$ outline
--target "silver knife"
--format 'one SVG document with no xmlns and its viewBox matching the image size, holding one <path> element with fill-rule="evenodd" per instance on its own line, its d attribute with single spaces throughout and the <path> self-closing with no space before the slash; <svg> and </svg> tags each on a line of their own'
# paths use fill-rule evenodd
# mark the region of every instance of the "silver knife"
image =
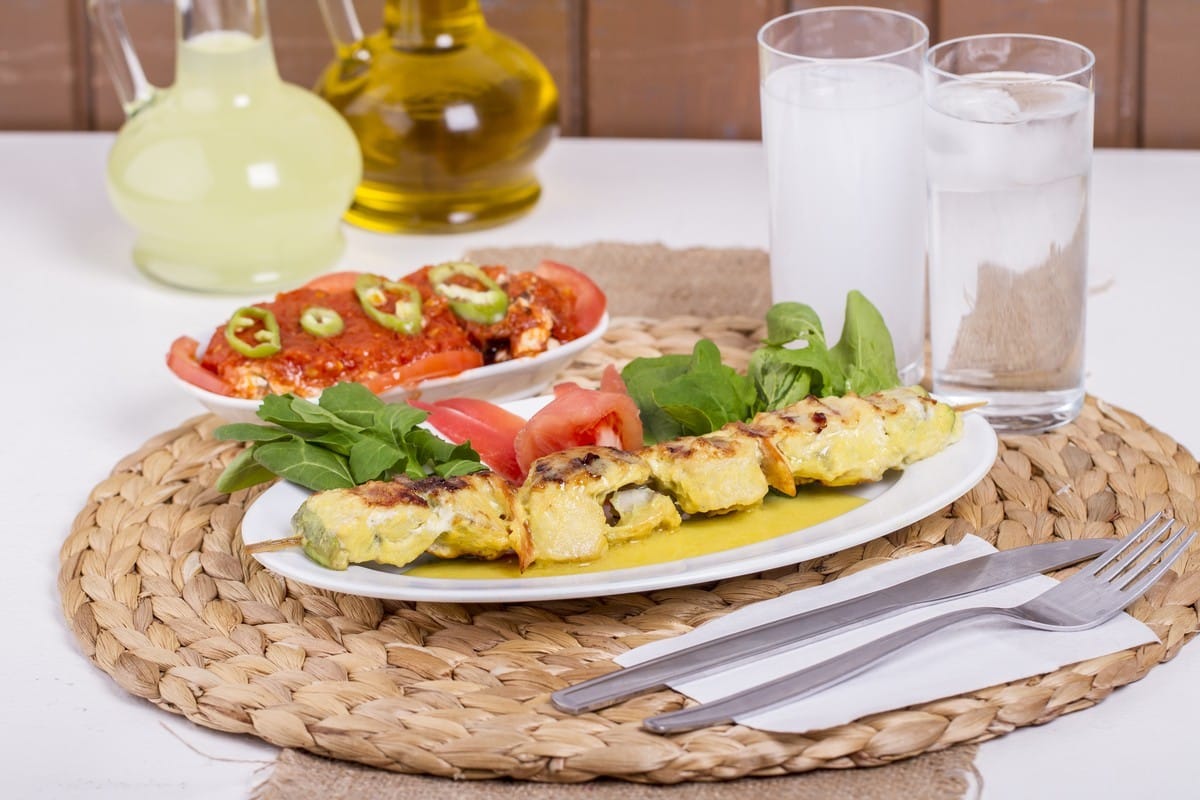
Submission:
<svg viewBox="0 0 1200 800">
<path fill-rule="evenodd" d="M 801 612 L 648 660 L 552 693 L 551 700 L 557 709 L 570 713 L 580 713 L 605 707 L 647 691 L 665 688 L 670 680 L 697 677 L 713 670 L 780 650 L 801 641 L 815 640 L 911 609 L 1001 586 L 1032 575 L 1070 565 L 1103 553 L 1113 542 L 1107 539 L 1087 539 L 1050 542 L 987 554 L 927 573 L 876 592 L 809 611 Z"/>
</svg>

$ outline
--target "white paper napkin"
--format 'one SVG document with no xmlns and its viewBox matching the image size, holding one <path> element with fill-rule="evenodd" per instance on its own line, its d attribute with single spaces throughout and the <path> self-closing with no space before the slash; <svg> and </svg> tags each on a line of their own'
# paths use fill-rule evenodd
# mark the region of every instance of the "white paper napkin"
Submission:
<svg viewBox="0 0 1200 800">
<path fill-rule="evenodd" d="M 737 722 L 760 730 L 797 733 L 848 723 L 865 715 L 887 711 L 1049 672 L 1059 667 L 1158 640 L 1148 627 L 1125 613 L 1087 632 L 1048 632 L 1023 628 L 995 617 L 941 631 L 893 655 L 859 675 L 815 695 L 766 712 L 737 716 Z M 706 624 L 688 634 L 639 647 L 615 659 L 624 667 L 796 612 L 817 608 L 875 591 L 950 564 L 995 551 L 991 545 L 972 535 L 956 545 L 940 547 L 883 564 L 826 584 L 754 604 Z M 1016 605 L 1052 587 L 1057 581 L 1039 574 L 1009 585 L 909 612 L 703 677 L 670 684 L 674 689 L 700 702 L 710 702 L 835 656 L 901 627 L 959 608 Z"/>
</svg>

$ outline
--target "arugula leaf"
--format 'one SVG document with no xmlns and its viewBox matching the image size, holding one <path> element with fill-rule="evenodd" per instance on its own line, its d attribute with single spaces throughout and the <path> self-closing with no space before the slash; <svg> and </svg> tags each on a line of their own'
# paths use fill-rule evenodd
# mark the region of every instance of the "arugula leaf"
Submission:
<svg viewBox="0 0 1200 800">
<path fill-rule="evenodd" d="M 322 446 L 342 456 L 349 456 L 353 447 L 361 438 L 361 434 L 334 430 L 314 436 L 310 434 L 302 437 L 311 444 Z"/>
<path fill-rule="evenodd" d="M 843 393 L 852 391 L 862 396 L 899 385 L 900 381 L 896 366 L 892 338 L 878 309 L 860 292 L 852 291 L 847 294 L 844 324 L 841 339 L 830 351 L 830 355 L 840 367 L 845 379 Z"/>
<path fill-rule="evenodd" d="M 641 414 L 645 441 L 650 443 L 680 436 L 707 433 L 730 421 L 746 418 L 755 404 L 755 390 L 751 381 L 722 363 L 719 349 L 711 340 L 703 339 L 696 343 L 690 356 L 676 354 L 652 358 L 641 358 L 631 361 L 622 372 L 622 377 Z"/>
<path fill-rule="evenodd" d="M 400 460 L 405 458 L 405 454 L 392 444 L 371 436 L 366 436 L 359 439 L 350 449 L 348 464 L 351 477 L 356 485 L 386 476 L 389 470 Z"/>
<path fill-rule="evenodd" d="M 772 306 L 766 314 L 767 334 L 764 344 L 771 346 L 781 346 L 799 340 L 819 344 L 822 350 L 827 346 L 822 324 L 816 311 L 808 305 L 796 302 L 781 302 Z"/>
<path fill-rule="evenodd" d="M 665 412 L 680 425 L 681 435 L 700 435 L 714 431 L 730 422 L 743 420 L 751 416 L 750 405 L 744 402 L 734 387 L 728 384 L 715 384 L 707 388 L 716 390 L 706 395 L 698 394 L 706 388 L 703 380 L 695 376 L 685 376 L 662 393 L 656 392 L 655 398 Z"/>
<path fill-rule="evenodd" d="M 421 465 L 436 463 L 450 458 L 457 445 L 440 438 L 424 429 L 416 429 L 411 432 L 406 440 L 410 447 L 410 457 Z"/>
<path fill-rule="evenodd" d="M 803 399 L 809 395 L 818 393 L 823 383 L 819 375 L 814 382 L 814 370 L 808 368 L 814 366 L 809 360 L 815 355 L 807 351 L 790 351 L 780 347 L 761 348 L 753 353 L 748 368 L 748 373 L 757 388 L 761 407 L 768 410 L 781 408 Z"/>
<path fill-rule="evenodd" d="M 478 460 L 470 459 L 456 459 L 439 465 L 434 468 L 435 473 L 441 477 L 448 478 L 469 474 L 486 469 Z"/>
<path fill-rule="evenodd" d="M 261 442 L 277 441 L 288 438 L 292 435 L 286 431 L 271 426 L 248 423 L 230 423 L 218 427 L 213 433 L 214 438 L 220 441 L 238 441 Z"/>
<path fill-rule="evenodd" d="M 269 424 L 232 424 L 219 427 L 215 435 L 224 440 L 241 440 L 253 443 L 229 464 L 216 484 L 223 491 L 235 491 L 280 477 L 312 490 L 347 488 L 370 480 L 385 479 L 402 472 L 418 478 L 431 474 L 457 475 L 486 469 L 473 449 L 466 445 L 455 446 L 418 427 L 429 415 L 405 403 L 386 404 L 361 385 L 343 383 L 326 390 L 316 404 L 291 394 L 266 396 L 261 403 L 257 415 Z"/>
<path fill-rule="evenodd" d="M 775 410 L 802 400 L 810 394 L 824 395 L 841 393 L 842 375 L 827 350 L 822 324 L 812 307 L 798 303 L 780 303 L 772 307 L 767 315 L 768 334 L 764 344 L 752 354 L 748 372 L 756 387 L 760 401 L 758 410 Z"/>
<path fill-rule="evenodd" d="M 405 404 L 386 405 L 377 410 L 374 416 L 374 421 L 368 430 L 386 441 L 390 441 L 398 447 L 403 449 L 405 440 L 428 416 L 427 412 Z"/>
<path fill-rule="evenodd" d="M 279 426 L 295 433 L 306 433 L 318 435 L 329 431 L 332 427 L 324 422 L 314 422 L 303 417 L 300 412 L 293 407 L 293 401 L 299 399 L 289 393 L 281 395 L 268 395 L 264 397 L 257 412 L 258 416 L 265 421 Z M 303 404 L 308 402 L 300 400 Z"/>
<path fill-rule="evenodd" d="M 698 435 L 710 432 L 729 422 L 745 419 L 752 414 L 756 398 L 756 391 L 751 380 L 722 363 L 719 349 L 711 340 L 701 339 L 694 347 L 687 372 L 651 391 L 654 402 L 677 423 L 684 435 Z"/>
<path fill-rule="evenodd" d="M 361 429 L 369 428 L 374 422 L 376 414 L 386 403 L 363 385 L 356 383 L 341 382 L 322 392 L 317 404 L 331 412 L 341 419 Z"/>
<path fill-rule="evenodd" d="M 226 467 L 216 482 L 216 488 L 219 492 L 230 493 L 275 479 L 275 474 L 258 463 L 255 459 L 256 444 L 241 451 Z"/>
<path fill-rule="evenodd" d="M 453 447 L 443 460 L 446 465 L 460 465 L 453 468 L 457 470 L 469 465 L 474 467 L 467 472 L 481 471 L 487 468 L 479 460 L 479 455 L 469 442 L 464 442 L 453 446 Z M 435 467 L 435 471 L 446 477 L 446 473 L 441 471 L 440 467 Z M 468 474 L 465 472 L 456 472 L 454 474 Z"/>
<path fill-rule="evenodd" d="M 633 359 L 623 368 L 621 375 L 631 397 L 639 407 L 644 433 L 644 441 L 648 444 L 673 438 L 682 434 L 682 428 L 677 420 L 663 410 L 654 400 L 653 392 L 656 387 L 663 386 L 687 372 L 691 359 L 689 355 L 671 354 L 652 358 L 644 357 Z"/>
<path fill-rule="evenodd" d="M 346 458 L 300 439 L 294 439 L 289 441 L 260 444 L 255 448 L 254 457 L 258 463 L 275 474 L 295 483 L 317 491 L 338 488 L 348 488 L 356 485 L 350 472 Z"/>
<path fill-rule="evenodd" d="M 899 385 L 891 337 L 877 309 L 860 292 L 854 291 L 847 296 L 846 321 L 840 342 L 830 349 L 818 314 L 807 304 L 788 302 L 775 304 L 766 314 L 767 332 L 763 343 L 751 356 L 745 377 L 720 364 L 720 350 L 709 339 L 698 342 L 691 357 L 676 355 L 634 359 L 622 371 L 622 377 L 641 414 L 647 443 L 710 432 L 733 420 L 748 420 L 760 411 L 784 408 L 810 395 L 827 396 L 853 391 L 863 395 Z"/>
<path fill-rule="evenodd" d="M 362 430 L 362 427 L 346 421 L 328 409 L 305 399 L 293 396 L 290 405 L 297 418 L 307 425 L 318 426 L 317 430 L 328 431 L 356 432 Z"/>
</svg>

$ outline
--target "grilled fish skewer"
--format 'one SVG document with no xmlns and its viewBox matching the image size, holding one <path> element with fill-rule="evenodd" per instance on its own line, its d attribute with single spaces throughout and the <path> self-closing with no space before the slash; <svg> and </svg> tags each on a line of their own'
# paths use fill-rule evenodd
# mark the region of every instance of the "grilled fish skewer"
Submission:
<svg viewBox="0 0 1200 800">
<path fill-rule="evenodd" d="M 529 533 L 520 505 L 513 502 L 512 485 L 494 473 L 483 472 L 452 478 L 431 477 L 415 480 L 403 476 L 391 481 L 373 481 L 351 488 L 318 492 L 307 498 L 292 518 L 293 529 L 299 534 L 304 552 L 317 563 L 335 569 L 344 569 L 350 564 L 370 561 L 403 567 L 425 552 L 449 558 L 465 555 L 491 559 L 515 553 L 523 568 L 533 559 Z"/>
<path fill-rule="evenodd" d="M 748 426 L 738 423 L 704 436 L 686 437 L 659 443 L 637 452 L 651 469 L 651 486 L 673 498 L 685 514 L 722 514 L 757 506 L 772 488 L 790 496 L 795 494 L 795 485 L 788 463 L 770 439 Z"/>
<path fill-rule="evenodd" d="M 681 518 L 672 499 L 645 486 L 651 478 L 651 467 L 637 455 L 609 447 L 595 446 L 573 448 L 539 458 L 532 465 L 528 476 L 518 492 L 517 498 L 528 518 L 535 559 L 563 562 L 587 562 L 602 556 L 611 543 L 641 538 L 652 533 L 673 529 L 681 525 Z"/>
<path fill-rule="evenodd" d="M 675 528 L 682 522 L 675 504 L 687 514 L 723 513 L 753 507 L 772 489 L 793 495 L 798 484 L 814 482 L 841 486 L 879 480 L 888 469 L 899 469 L 942 450 L 961 434 L 961 419 L 952 407 L 936 402 L 917 387 L 892 390 L 865 397 L 809 398 L 779 411 L 762 413 L 749 423 L 733 423 L 711 434 L 666 442 L 631 453 L 604 447 L 577 448 L 539 458 L 523 485 L 515 490 L 492 472 L 452 479 L 401 480 L 316 494 L 300 508 L 292 522 L 307 553 L 319 563 L 335 568 L 371 559 L 402 565 L 426 551 L 442 557 L 470 556 L 495 558 L 513 551 L 523 567 L 536 560 L 586 562 L 601 556 L 610 544 Z"/>
<path fill-rule="evenodd" d="M 903 387 L 860 397 L 852 393 L 841 397 L 809 398 L 777 411 L 759 413 L 748 426 L 770 439 L 785 458 L 797 484 L 816 482 L 830 486 L 847 486 L 880 480 L 888 470 L 901 468 L 939 452 L 961 436 L 961 416 L 950 406 L 935 400 L 918 387 Z"/>
</svg>

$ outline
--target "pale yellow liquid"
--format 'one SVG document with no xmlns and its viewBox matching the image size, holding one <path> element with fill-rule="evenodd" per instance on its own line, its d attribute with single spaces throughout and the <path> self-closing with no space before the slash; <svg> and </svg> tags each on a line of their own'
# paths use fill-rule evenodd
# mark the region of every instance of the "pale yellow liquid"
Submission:
<svg viewBox="0 0 1200 800">
<path fill-rule="evenodd" d="M 560 576 L 599 572 L 678 561 L 682 559 L 712 554 L 767 540 L 829 520 L 864 504 L 868 500 L 842 491 L 812 487 L 801 490 L 796 499 L 770 495 L 760 507 L 727 515 L 687 520 L 679 529 L 612 547 L 602 558 L 587 564 L 534 564 L 522 574 L 514 560 L 478 561 L 461 558 L 420 564 L 406 571 L 407 576 L 446 579 L 500 579 Z"/>
<path fill-rule="evenodd" d="M 246 291 L 292 285 L 335 264 L 344 247 L 339 219 L 349 205 L 361 174 L 361 157 L 353 133 L 336 112 L 313 94 L 279 80 L 268 38 L 224 31 L 203 34 L 183 43 L 179 48 L 176 83 L 131 117 L 119 135 L 108 162 L 109 191 L 118 210 L 139 232 L 133 258 L 145 272 L 172 285 L 203 290 Z"/>
</svg>

